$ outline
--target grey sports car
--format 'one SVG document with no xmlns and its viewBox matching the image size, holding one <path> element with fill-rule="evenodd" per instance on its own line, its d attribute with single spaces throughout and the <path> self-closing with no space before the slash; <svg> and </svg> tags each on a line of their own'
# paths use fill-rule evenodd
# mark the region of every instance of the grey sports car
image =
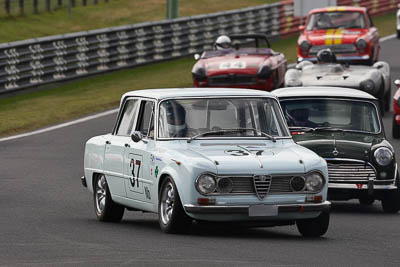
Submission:
<svg viewBox="0 0 400 267">
<path fill-rule="evenodd" d="M 379 99 L 382 113 L 389 110 L 391 100 L 390 89 L 390 68 L 388 63 L 381 61 L 376 62 L 373 66 L 340 64 L 338 63 L 318 63 L 314 64 L 308 61 L 304 61 L 296 65 L 295 69 L 289 69 L 285 75 L 285 87 L 312 86 L 327 86 L 352 88 L 361 90 L 371 94 Z"/>
</svg>

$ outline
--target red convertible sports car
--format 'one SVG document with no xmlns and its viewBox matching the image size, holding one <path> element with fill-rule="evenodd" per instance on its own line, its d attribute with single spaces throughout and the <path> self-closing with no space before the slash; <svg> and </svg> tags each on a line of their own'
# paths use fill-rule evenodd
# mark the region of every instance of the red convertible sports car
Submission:
<svg viewBox="0 0 400 267">
<path fill-rule="evenodd" d="M 398 88 L 393 97 L 393 106 L 394 112 L 392 128 L 392 132 L 393 138 L 397 138 L 396 139 L 400 138 L 400 79 L 394 82 L 395 84 Z"/>
<path fill-rule="evenodd" d="M 246 34 L 244 35 L 231 35 L 225 39 L 231 40 L 233 47 L 228 47 L 218 50 L 205 51 L 201 56 L 195 55 L 197 61 L 192 70 L 193 79 L 195 87 L 228 87 L 256 89 L 270 91 L 283 85 L 284 77 L 287 67 L 287 61 L 284 55 L 271 50 L 268 40 L 266 36 L 261 34 Z"/>
<path fill-rule="evenodd" d="M 353 63 L 359 63 L 371 65 L 378 60 L 380 48 L 378 30 L 374 26 L 366 8 L 362 7 L 330 7 L 326 8 L 320 8 L 311 10 L 307 17 L 305 26 L 298 27 L 302 32 L 298 40 L 298 62 L 306 60 L 312 61 L 316 61 L 316 55 L 321 49 L 330 48 L 336 55 L 338 61 L 343 61 Z"/>
</svg>

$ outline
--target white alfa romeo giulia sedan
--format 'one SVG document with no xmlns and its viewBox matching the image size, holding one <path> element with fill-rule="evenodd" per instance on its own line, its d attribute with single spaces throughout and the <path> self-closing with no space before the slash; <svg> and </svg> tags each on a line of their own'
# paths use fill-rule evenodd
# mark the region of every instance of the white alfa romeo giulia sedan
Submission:
<svg viewBox="0 0 400 267">
<path fill-rule="evenodd" d="M 192 221 L 247 222 L 258 225 L 271 226 L 296 224 L 301 235 L 314 237 L 324 235 L 328 229 L 330 204 L 327 200 L 328 172 L 326 162 L 315 153 L 294 143 L 282 114 L 281 107 L 275 96 L 269 93 L 255 90 L 210 88 L 206 89 L 186 89 L 160 89 L 133 91 L 123 95 L 118 116 L 112 133 L 94 137 L 87 141 L 84 159 L 84 175 L 81 179 L 83 185 L 93 193 L 95 214 L 100 221 L 121 221 L 125 209 L 158 213 L 160 227 L 165 232 L 172 233 L 188 230 Z"/>
</svg>

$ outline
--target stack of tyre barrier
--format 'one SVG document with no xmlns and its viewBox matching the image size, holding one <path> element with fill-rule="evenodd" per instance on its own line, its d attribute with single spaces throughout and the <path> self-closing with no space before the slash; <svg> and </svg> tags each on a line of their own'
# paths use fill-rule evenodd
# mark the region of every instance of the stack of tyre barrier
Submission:
<svg viewBox="0 0 400 267">
<path fill-rule="evenodd" d="M 0 93 L 41 85 L 47 83 L 57 82 L 129 67 L 187 56 L 211 48 L 216 37 L 222 34 L 257 33 L 264 33 L 274 40 L 297 33 L 301 19 L 293 16 L 293 0 L 289 0 L 272 4 L 218 13 L 147 23 L 123 26 L 26 40 L 0 44 Z M 373 14 L 378 14 L 395 9 L 397 4 L 400 0 L 377 0 L 369 1 L 359 0 L 357 4 L 370 7 Z M 354 5 L 355 1 L 345 0 L 338 0 L 339 5 Z"/>
</svg>

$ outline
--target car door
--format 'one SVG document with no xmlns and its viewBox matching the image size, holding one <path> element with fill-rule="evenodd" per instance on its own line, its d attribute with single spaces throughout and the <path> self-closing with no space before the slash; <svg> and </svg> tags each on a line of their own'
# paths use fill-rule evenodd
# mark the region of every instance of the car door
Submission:
<svg viewBox="0 0 400 267">
<path fill-rule="evenodd" d="M 126 147 L 130 140 L 130 135 L 139 105 L 138 99 L 131 98 L 125 101 L 118 116 L 117 123 L 113 134 L 108 135 L 105 139 L 104 171 L 110 190 L 112 195 L 126 196 L 124 170 L 124 156 Z"/>
<path fill-rule="evenodd" d="M 127 197 L 136 200 L 136 203 L 142 202 L 152 203 L 153 201 L 151 194 L 153 187 L 153 181 L 151 177 L 155 172 L 150 164 L 151 158 L 154 152 L 155 143 L 154 136 L 154 119 L 155 101 L 147 99 L 143 99 L 141 102 L 136 124 L 134 130 L 138 131 L 142 134 L 143 138 L 141 141 L 137 142 L 130 140 L 129 146 L 125 149 L 125 173 L 128 178 L 125 182 Z M 138 208 L 147 209 L 143 205 Z"/>
</svg>

